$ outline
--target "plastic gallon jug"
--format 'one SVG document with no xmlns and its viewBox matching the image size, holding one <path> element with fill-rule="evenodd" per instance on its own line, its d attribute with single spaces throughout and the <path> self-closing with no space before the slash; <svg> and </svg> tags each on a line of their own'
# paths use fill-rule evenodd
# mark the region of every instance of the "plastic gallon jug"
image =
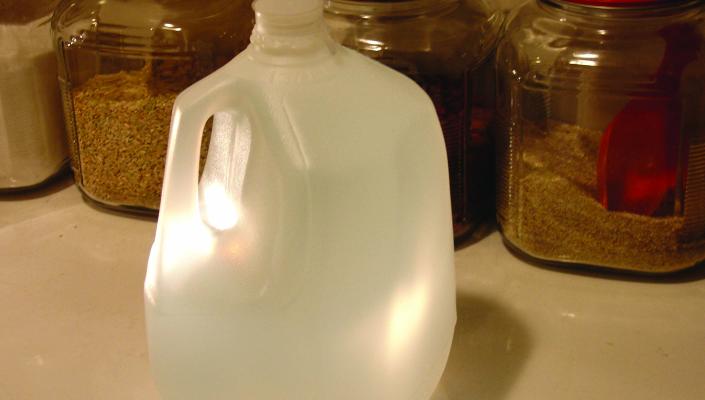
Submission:
<svg viewBox="0 0 705 400">
<path fill-rule="evenodd" d="M 151 362 L 156 382 L 164 399 L 331 400 L 424 400 L 430 397 L 445 367 L 456 319 L 452 227 L 447 164 L 442 131 L 432 102 L 419 86 L 399 73 L 333 42 L 323 26 L 321 1 L 260 1 L 255 2 L 256 24 L 249 47 L 221 69 L 184 91 L 175 102 L 158 227 L 145 282 L 146 313 Z M 206 166 L 199 182 L 199 146 L 205 122 L 214 114 L 215 119 Z"/>
</svg>

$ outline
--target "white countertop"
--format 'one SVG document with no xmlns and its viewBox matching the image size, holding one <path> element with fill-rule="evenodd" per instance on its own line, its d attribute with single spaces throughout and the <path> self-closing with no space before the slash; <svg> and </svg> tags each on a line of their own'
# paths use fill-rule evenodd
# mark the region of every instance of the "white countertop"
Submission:
<svg viewBox="0 0 705 400">
<path fill-rule="evenodd" d="M 459 321 L 450 360 L 444 377 L 433 400 L 577 400 L 581 399 L 696 400 L 705 399 L 705 273 L 701 269 L 667 281 L 639 280 L 571 273 L 530 266 L 508 253 L 496 232 L 483 240 L 456 253 Z M 47 190 L 31 195 L 0 195 L 0 399 L 91 399 L 158 399 L 149 371 L 143 319 L 142 287 L 148 253 L 155 227 L 154 221 L 112 215 L 87 206 L 67 179 Z"/>
</svg>

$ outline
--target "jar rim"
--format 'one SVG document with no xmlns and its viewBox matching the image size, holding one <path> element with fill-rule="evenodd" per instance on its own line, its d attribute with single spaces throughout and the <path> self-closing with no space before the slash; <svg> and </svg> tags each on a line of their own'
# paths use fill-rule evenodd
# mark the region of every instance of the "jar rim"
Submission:
<svg viewBox="0 0 705 400">
<path fill-rule="evenodd" d="M 635 17 L 660 16 L 676 14 L 680 12 L 705 6 L 705 0 L 537 0 L 537 2 L 547 5 L 555 9 L 559 9 L 580 14 L 598 15 L 606 17 Z"/>
<path fill-rule="evenodd" d="M 648 8 L 653 6 L 660 7 L 665 7 L 669 5 L 674 5 L 687 2 L 689 0 L 563 0 L 563 1 L 580 5 L 587 6 L 611 8 Z"/>
<path fill-rule="evenodd" d="M 351 14 L 360 15 L 364 18 L 377 17 L 404 17 L 420 15 L 430 12 L 437 12 L 458 4 L 459 0 L 325 0 L 324 7 L 327 12 L 346 15 Z"/>
</svg>

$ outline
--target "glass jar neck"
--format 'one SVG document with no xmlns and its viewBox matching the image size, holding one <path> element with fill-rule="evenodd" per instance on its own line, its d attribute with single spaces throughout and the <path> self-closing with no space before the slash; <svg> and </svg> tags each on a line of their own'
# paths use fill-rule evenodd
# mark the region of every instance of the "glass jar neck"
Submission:
<svg viewBox="0 0 705 400">
<path fill-rule="evenodd" d="M 614 7 L 597 6 L 582 4 L 568 0 L 536 0 L 541 4 L 555 10 L 563 11 L 584 16 L 597 16 L 605 18 L 628 19 L 648 18 L 657 17 L 665 17 L 682 13 L 703 7 L 703 2 L 700 0 L 683 0 L 663 1 L 655 2 L 650 5 L 641 5 Z"/>
<path fill-rule="evenodd" d="M 0 24 L 16 25 L 20 25 L 46 18 L 51 15 L 59 0 L 49 0 L 40 2 L 28 0 L 6 0 L 0 2 Z"/>
<path fill-rule="evenodd" d="M 326 0 L 325 5 L 326 10 L 335 14 L 354 15 L 365 17 L 393 17 L 416 16 L 435 12 L 446 9 L 459 3 L 459 0 L 354 0 Z"/>
</svg>

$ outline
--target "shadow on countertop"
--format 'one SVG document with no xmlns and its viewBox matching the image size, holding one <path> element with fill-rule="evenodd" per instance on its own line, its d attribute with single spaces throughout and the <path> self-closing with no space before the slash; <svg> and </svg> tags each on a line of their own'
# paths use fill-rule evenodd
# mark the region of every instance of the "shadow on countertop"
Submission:
<svg viewBox="0 0 705 400">
<path fill-rule="evenodd" d="M 72 185 L 73 185 L 73 178 L 68 168 L 64 168 L 56 174 L 39 184 L 31 187 L 15 189 L 0 189 L 0 201 L 18 201 L 42 198 L 58 192 Z"/>
<path fill-rule="evenodd" d="M 524 253 L 506 240 L 503 240 L 505 248 L 515 257 L 536 268 L 547 270 L 563 274 L 570 274 L 578 276 L 618 281 L 661 284 L 680 284 L 700 281 L 705 279 L 705 261 L 699 263 L 689 268 L 674 272 L 658 274 L 641 273 L 637 271 L 620 270 L 587 266 L 587 265 L 556 262 L 546 262 L 532 257 Z"/>
<path fill-rule="evenodd" d="M 458 321 L 448 363 L 440 383 L 432 400 L 498 400 L 506 398 L 510 389 L 519 376 L 531 352 L 532 346 L 532 339 L 527 327 L 518 316 L 502 305 L 490 299 L 460 294 L 457 300 Z"/>
<path fill-rule="evenodd" d="M 67 169 L 62 169 L 60 172 L 38 185 L 32 187 L 16 189 L 0 189 L 0 202 L 9 202 L 33 200 L 48 197 L 74 185 L 74 179 L 72 173 Z M 90 208 L 102 213 L 112 215 L 119 217 L 152 222 L 156 222 L 157 218 L 157 212 L 151 211 L 145 211 L 136 207 L 131 211 L 129 206 L 117 207 L 111 207 L 106 205 L 102 205 L 85 194 L 79 188 L 84 203 Z"/>
</svg>

